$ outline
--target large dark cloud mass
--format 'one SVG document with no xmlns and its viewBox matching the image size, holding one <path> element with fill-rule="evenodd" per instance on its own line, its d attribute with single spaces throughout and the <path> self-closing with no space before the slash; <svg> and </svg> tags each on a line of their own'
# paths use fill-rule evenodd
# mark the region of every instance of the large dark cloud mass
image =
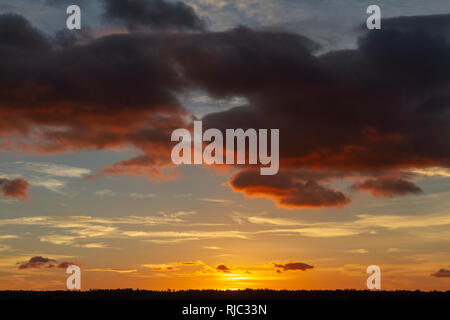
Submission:
<svg viewBox="0 0 450 320">
<path fill-rule="evenodd" d="M 291 170 L 308 169 L 364 174 L 377 177 L 385 173 L 387 177 L 380 177 L 376 184 L 370 180 L 358 189 L 385 196 L 419 193 L 422 189 L 400 177 L 389 180 L 391 174 L 408 168 L 432 166 L 449 166 L 450 146 L 449 107 L 450 97 L 446 90 L 450 74 L 450 47 L 444 38 L 425 28 L 416 27 L 400 30 L 392 29 L 369 33 L 359 40 L 359 49 L 333 52 L 317 57 L 294 46 L 284 49 L 283 44 L 270 46 L 266 51 L 253 44 L 239 50 L 251 59 L 250 65 L 255 64 L 254 72 L 245 72 L 246 86 L 233 88 L 235 94 L 250 96 L 250 105 L 206 116 L 204 120 L 209 127 L 280 128 L 281 173 L 289 169 L 289 177 L 284 178 L 284 184 L 275 188 L 268 187 L 266 183 L 277 183 L 256 175 L 250 180 L 248 171 L 240 171 L 230 181 L 233 188 L 249 194 L 256 194 L 255 190 L 278 199 L 279 203 L 299 207 L 311 207 L 305 200 L 323 199 L 322 203 L 314 202 L 317 207 L 347 203 L 345 198 L 327 188 L 314 188 L 315 195 L 321 193 L 321 197 L 307 196 L 310 187 L 303 190 L 295 186 L 306 181 Z M 209 75 L 202 72 L 200 80 L 218 94 L 225 90 L 227 81 L 214 76 L 223 72 L 221 65 L 213 65 Z M 286 189 L 290 192 L 299 192 L 301 201 L 286 202 L 283 195 Z M 229 65 L 240 64 L 239 56 L 229 54 L 230 61 L 223 58 Z M 319 178 L 316 183 L 327 179 Z M 263 88 L 255 93 L 255 88 Z M 269 69 L 276 65 L 276 70 Z"/>
<path fill-rule="evenodd" d="M 447 88 L 450 83 L 450 45 L 443 33 L 430 27 L 434 18 L 449 24 L 450 17 L 430 17 L 426 19 L 392 20 L 392 27 L 367 33 L 361 38 L 357 49 L 331 52 L 318 56 L 314 53 L 317 47 L 313 41 L 299 35 L 281 32 L 256 31 L 243 27 L 223 32 L 145 32 L 110 35 L 62 46 L 43 35 L 20 16 L 2 15 L 0 21 L 0 127 L 2 149 L 47 152 L 134 147 L 139 153 L 135 158 L 123 161 L 104 169 L 100 174 L 116 174 L 127 173 L 160 176 L 164 170 L 171 170 L 169 139 L 173 129 L 189 125 L 188 114 L 176 96 L 191 90 L 202 90 L 217 98 L 239 95 L 248 98 L 248 105 L 206 115 L 203 120 L 204 128 L 280 128 L 280 175 L 267 179 L 245 168 L 233 175 L 230 184 L 236 190 L 249 195 L 258 195 L 273 198 L 282 206 L 301 208 L 345 205 L 351 200 L 341 191 L 333 190 L 330 181 L 337 178 L 359 179 L 354 188 L 386 196 L 411 194 L 421 192 L 402 172 L 411 168 L 437 166 L 450 167 L 450 95 Z M 134 15 L 134 1 L 105 1 L 106 14 L 123 14 L 124 23 Z M 190 25 L 178 13 L 184 13 L 183 5 L 171 3 L 176 22 L 182 29 Z M 150 6 L 153 1 L 146 1 L 139 23 L 145 24 Z M 114 5 L 128 5 L 124 10 L 116 11 Z"/>
<path fill-rule="evenodd" d="M 405 16 L 382 19 L 382 30 L 394 30 L 406 32 L 419 29 L 424 30 L 427 32 L 442 36 L 448 37 L 448 33 L 450 30 L 450 14 L 439 14 L 435 15 L 413 16 Z M 360 27 L 362 28 L 366 28 L 365 24 Z"/>
<path fill-rule="evenodd" d="M 23 143 L 1 142 L 5 149 L 20 148 L 25 151 L 44 152 L 54 152 L 84 149 L 98 149 L 115 148 L 133 145 L 143 151 L 144 155 L 114 168 L 116 173 L 126 166 L 140 173 L 141 161 L 145 160 L 145 173 L 151 173 L 150 167 L 160 168 L 170 163 L 170 152 L 167 145 L 172 130 L 185 125 L 185 112 L 172 92 L 183 90 L 185 80 L 181 78 L 169 58 L 165 57 L 162 45 L 165 40 L 163 36 L 121 35 L 101 38 L 84 45 L 57 47 L 48 39 L 32 27 L 22 16 L 4 15 L 0 17 L 0 109 L 2 116 L 0 120 L 0 135 L 5 136 L 16 136 L 30 139 Z"/>
</svg>

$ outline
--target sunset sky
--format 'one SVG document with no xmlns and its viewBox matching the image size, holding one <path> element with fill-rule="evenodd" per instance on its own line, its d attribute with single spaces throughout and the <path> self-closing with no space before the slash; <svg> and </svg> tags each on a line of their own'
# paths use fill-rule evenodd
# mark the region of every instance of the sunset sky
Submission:
<svg viewBox="0 0 450 320">
<path fill-rule="evenodd" d="M 450 5 L 449 1 L 263 0 L 186 0 L 182 2 L 155 0 L 0 0 L 0 289 L 65 290 L 66 264 L 77 263 L 82 269 L 82 288 L 200 289 L 205 288 L 338 289 L 347 288 L 366 289 L 367 266 L 380 265 L 383 289 L 450 290 Z M 204 128 L 280 129 L 280 170 L 275 176 L 260 176 L 258 166 L 174 166 L 171 161 L 171 132 L 177 128 L 191 129 L 193 119 L 202 120 Z M 66 30 L 66 7 L 72 3 L 81 6 L 82 30 Z M 383 18 L 381 30 L 366 30 L 366 7 L 378 3 Z"/>
</svg>

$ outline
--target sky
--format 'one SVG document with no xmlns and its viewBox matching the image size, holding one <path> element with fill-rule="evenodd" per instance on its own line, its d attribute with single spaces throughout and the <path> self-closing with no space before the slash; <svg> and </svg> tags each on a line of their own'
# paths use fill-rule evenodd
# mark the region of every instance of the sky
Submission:
<svg viewBox="0 0 450 320">
<path fill-rule="evenodd" d="M 390 1 L 192 0 L 181 2 L 154 0 L 98 0 L 94 1 L 36 0 L 0 0 L 0 289 L 65 290 L 67 264 L 78 264 L 82 271 L 82 288 L 199 289 L 269 288 L 274 289 L 365 289 L 370 264 L 381 268 L 382 290 L 450 290 L 450 97 L 446 91 L 450 82 L 450 6 L 447 1 Z M 171 160 L 171 132 L 178 127 L 192 129 L 193 120 L 202 120 L 204 128 L 280 129 L 280 171 L 274 176 L 260 176 L 258 167 L 247 165 L 174 165 Z M 66 7 L 74 3 L 81 7 L 82 30 L 66 30 Z M 366 30 L 366 7 L 371 4 L 381 6 L 382 30 Z"/>
</svg>

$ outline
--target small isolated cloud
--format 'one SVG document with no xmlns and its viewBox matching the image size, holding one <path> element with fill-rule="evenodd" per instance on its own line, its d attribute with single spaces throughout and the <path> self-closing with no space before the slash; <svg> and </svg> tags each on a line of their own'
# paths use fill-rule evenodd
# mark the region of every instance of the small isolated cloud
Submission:
<svg viewBox="0 0 450 320">
<path fill-rule="evenodd" d="M 78 265 L 77 263 L 64 261 L 59 263 L 54 259 L 44 257 L 40 256 L 34 256 L 27 261 L 25 262 L 18 262 L 18 268 L 19 270 L 28 269 L 51 268 L 55 268 L 66 269 L 68 266 L 73 265 Z"/>
<path fill-rule="evenodd" d="M 400 196 L 410 194 L 418 194 L 423 193 L 422 189 L 413 183 L 400 178 L 378 178 L 376 179 L 369 179 L 362 182 L 356 182 L 352 185 L 354 189 L 359 190 L 370 192 L 374 197 L 387 197 Z"/>
<path fill-rule="evenodd" d="M 57 261 L 56 260 L 39 256 L 35 256 L 31 258 L 26 262 L 18 263 L 19 265 L 18 269 L 22 269 L 39 268 L 47 266 L 48 267 L 51 263 L 55 263 Z"/>
<path fill-rule="evenodd" d="M 349 250 L 346 252 L 353 253 L 364 254 L 368 253 L 368 250 L 364 249 L 351 249 L 353 250 Z"/>
<path fill-rule="evenodd" d="M 20 198 L 24 200 L 27 198 L 27 194 L 29 187 L 29 183 L 25 180 L 21 178 L 19 178 L 11 180 L 3 178 L 0 178 L 0 191 L 3 195 L 7 197 L 11 197 Z"/>
<path fill-rule="evenodd" d="M 216 269 L 217 271 L 225 273 L 230 273 L 231 271 L 226 265 L 222 264 L 218 265 L 217 264 Z"/>
<path fill-rule="evenodd" d="M 277 269 L 277 273 L 279 273 L 287 271 L 295 271 L 299 270 L 304 271 L 308 269 L 313 269 L 314 267 L 305 263 L 297 262 L 288 262 L 290 263 L 283 264 L 273 263 L 273 264 Z"/>
<path fill-rule="evenodd" d="M 450 277 L 450 270 L 446 269 L 440 269 L 440 270 L 432 274 L 431 275 L 431 276 L 440 278 L 442 277 L 446 277 L 444 278 Z"/>
</svg>

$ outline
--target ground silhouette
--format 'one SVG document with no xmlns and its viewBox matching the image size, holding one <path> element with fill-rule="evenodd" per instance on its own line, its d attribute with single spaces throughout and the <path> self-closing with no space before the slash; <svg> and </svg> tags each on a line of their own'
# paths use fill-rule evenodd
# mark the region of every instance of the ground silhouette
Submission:
<svg viewBox="0 0 450 320">
<path fill-rule="evenodd" d="M 133 289 L 116 289 L 112 290 L 65 291 L 0 291 L 0 300 L 162 300 L 166 301 L 175 300 L 276 300 L 280 301 L 299 300 L 309 301 L 314 300 L 414 300 L 450 300 L 450 291 L 395 291 L 344 290 L 303 290 L 289 291 L 291 290 L 248 289 L 235 291 L 211 290 L 177 290 L 157 291 Z"/>
</svg>

